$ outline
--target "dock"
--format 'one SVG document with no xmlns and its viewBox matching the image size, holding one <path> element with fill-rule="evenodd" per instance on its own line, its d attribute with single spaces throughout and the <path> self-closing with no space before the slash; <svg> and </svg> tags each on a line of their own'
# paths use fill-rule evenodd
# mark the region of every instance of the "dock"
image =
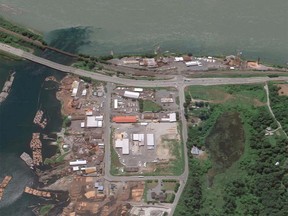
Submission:
<svg viewBox="0 0 288 216">
<path fill-rule="evenodd" d="M 29 154 L 28 154 L 25 152 L 23 152 L 20 157 L 30 168 L 33 168 L 33 161 Z"/>
<path fill-rule="evenodd" d="M 11 180 L 12 178 L 12 176 L 5 176 L 5 177 L 1 183 L 0 186 L 0 202 L 2 198 L 3 197 L 4 191 L 7 186 Z"/>
<path fill-rule="evenodd" d="M 14 80 L 15 72 L 13 72 L 9 77 L 7 81 L 5 83 L 0 94 L 0 103 L 2 103 L 7 98 L 9 94 Z"/>
<path fill-rule="evenodd" d="M 47 191 L 43 191 L 31 188 L 26 186 L 24 190 L 25 193 L 40 197 L 49 198 L 51 198 L 51 193 Z"/>
</svg>

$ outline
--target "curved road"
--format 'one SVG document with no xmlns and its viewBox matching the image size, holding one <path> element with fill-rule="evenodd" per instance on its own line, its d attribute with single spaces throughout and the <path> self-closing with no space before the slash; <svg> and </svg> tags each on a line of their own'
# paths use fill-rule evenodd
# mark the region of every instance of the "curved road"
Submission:
<svg viewBox="0 0 288 216">
<path fill-rule="evenodd" d="M 105 137 L 109 141 L 107 146 L 108 148 L 105 154 L 105 179 L 112 181 L 130 181 L 141 180 L 156 179 L 160 180 L 165 179 L 176 179 L 180 180 L 180 187 L 178 192 L 176 195 L 175 200 L 172 206 L 170 215 L 173 215 L 175 208 L 184 189 L 185 184 L 187 180 L 189 171 L 188 164 L 188 151 L 186 147 L 187 135 L 187 126 L 185 117 L 183 104 L 185 100 L 184 90 L 186 86 L 195 85 L 215 85 L 234 84 L 238 84 L 261 83 L 274 80 L 283 80 L 288 81 L 288 77 L 276 77 L 272 78 L 266 77 L 234 78 L 199 78 L 189 79 L 180 75 L 168 80 L 156 80 L 152 81 L 146 80 L 134 80 L 116 77 L 107 76 L 103 74 L 88 71 L 64 65 L 39 57 L 32 54 L 5 44 L 0 43 L 0 50 L 26 59 L 43 65 L 63 72 L 75 74 L 81 76 L 89 77 L 93 79 L 107 82 L 121 84 L 129 86 L 146 87 L 173 87 L 177 88 L 179 92 L 180 110 L 180 116 L 182 123 L 182 135 L 184 147 L 184 154 L 185 166 L 183 174 L 180 176 L 146 176 L 142 177 L 136 176 L 112 176 L 109 171 L 110 165 L 110 128 L 110 124 L 106 124 Z M 106 122 L 110 122 L 109 115 L 105 115 Z M 109 103 L 106 103 L 106 110 L 109 110 Z M 108 86 L 109 90 L 111 87 L 109 84 Z"/>
</svg>

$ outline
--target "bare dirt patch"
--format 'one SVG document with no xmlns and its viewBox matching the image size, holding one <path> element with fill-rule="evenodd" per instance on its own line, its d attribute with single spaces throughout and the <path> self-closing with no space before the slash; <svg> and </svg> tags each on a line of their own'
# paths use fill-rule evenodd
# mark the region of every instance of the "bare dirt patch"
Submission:
<svg viewBox="0 0 288 216">
<path fill-rule="evenodd" d="M 169 146 L 169 142 L 165 140 L 180 140 L 180 136 L 179 136 L 177 128 L 177 124 L 171 123 L 162 123 L 161 126 L 161 128 L 158 127 L 156 135 L 156 143 L 157 141 L 156 148 L 156 153 L 159 160 L 164 161 L 168 161 L 176 158 L 173 156 L 173 152 L 171 152 L 171 148 Z"/>
<path fill-rule="evenodd" d="M 62 104 L 62 108 L 61 111 L 62 115 L 71 115 L 76 113 L 74 112 L 78 112 L 72 107 L 73 97 L 72 99 L 71 94 L 72 84 L 74 80 L 80 81 L 79 80 L 79 78 L 68 75 L 61 80 L 60 91 L 58 91 L 56 95 L 58 100 L 60 100 Z"/>
<path fill-rule="evenodd" d="M 280 87 L 279 92 L 278 90 L 278 94 L 282 96 L 283 95 L 284 96 L 288 96 L 288 84 L 279 84 L 276 86 Z"/>
</svg>

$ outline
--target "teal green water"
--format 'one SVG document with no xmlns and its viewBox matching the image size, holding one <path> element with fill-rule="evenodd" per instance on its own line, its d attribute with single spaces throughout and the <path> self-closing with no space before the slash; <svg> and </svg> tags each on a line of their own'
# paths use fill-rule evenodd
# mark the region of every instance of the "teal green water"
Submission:
<svg viewBox="0 0 288 216">
<path fill-rule="evenodd" d="M 82 44 L 78 51 L 93 54 L 109 54 L 112 49 L 116 53 L 151 52 L 159 45 L 163 51 L 168 50 L 175 52 L 189 52 L 200 55 L 210 55 L 235 54 L 238 49 L 243 52 L 244 57 L 257 59 L 258 56 L 264 61 L 271 63 L 286 64 L 288 49 L 288 0 L 282 0 L 273 1 L 267 0 L 167 0 L 51 0 L 0 0 L 0 13 L 7 18 L 47 34 L 49 40 L 51 30 L 66 29 L 72 27 L 90 27 L 87 33 L 89 43 Z"/>
</svg>

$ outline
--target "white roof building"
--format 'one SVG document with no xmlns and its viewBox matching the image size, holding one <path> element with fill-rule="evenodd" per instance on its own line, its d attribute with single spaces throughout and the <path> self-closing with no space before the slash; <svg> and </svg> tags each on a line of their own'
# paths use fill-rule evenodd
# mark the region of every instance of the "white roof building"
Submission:
<svg viewBox="0 0 288 216">
<path fill-rule="evenodd" d="M 71 168 L 74 170 L 72 171 L 79 171 L 79 169 L 80 171 L 79 166 L 75 166 Z"/>
<path fill-rule="evenodd" d="M 176 122 L 177 120 L 176 113 L 169 113 L 168 116 L 169 117 L 161 118 L 161 121 L 166 122 Z"/>
<path fill-rule="evenodd" d="M 173 98 L 161 98 L 160 101 L 161 99 L 161 103 L 173 103 L 174 102 Z"/>
<path fill-rule="evenodd" d="M 71 96 L 74 97 L 76 96 L 78 91 L 79 83 L 78 81 L 74 81 L 72 84 L 72 92 Z"/>
<path fill-rule="evenodd" d="M 129 98 L 138 99 L 140 95 L 140 93 L 139 92 L 125 91 L 124 94 L 124 96 Z"/>
<path fill-rule="evenodd" d="M 137 92 L 143 92 L 143 88 L 134 88 L 134 91 Z"/>
<path fill-rule="evenodd" d="M 184 61 L 183 57 L 175 57 L 174 61 L 177 62 L 179 62 Z"/>
<path fill-rule="evenodd" d="M 117 109 L 118 107 L 118 99 L 114 99 L 114 109 Z"/>
<path fill-rule="evenodd" d="M 87 89 L 84 89 L 82 92 L 82 96 L 86 96 L 87 94 Z"/>
<path fill-rule="evenodd" d="M 115 142 L 115 147 L 118 148 L 122 148 L 122 154 L 125 155 L 129 154 L 129 139 L 116 139 Z"/>
<path fill-rule="evenodd" d="M 154 134 L 148 134 L 146 135 L 147 139 L 147 148 L 150 149 L 154 149 L 155 144 L 154 139 Z"/>
<path fill-rule="evenodd" d="M 70 166 L 86 165 L 87 163 L 87 161 L 85 160 L 75 160 L 77 161 L 73 161 L 69 162 Z"/>
<path fill-rule="evenodd" d="M 133 134 L 133 141 L 138 141 L 139 139 L 139 134 Z"/>
<path fill-rule="evenodd" d="M 73 87 L 71 96 L 74 97 L 77 95 L 78 89 L 79 88 L 74 88 Z"/>
<path fill-rule="evenodd" d="M 86 127 L 90 128 L 97 127 L 102 127 L 103 123 L 103 116 L 87 116 L 87 118 Z"/>
<path fill-rule="evenodd" d="M 197 61 L 187 61 L 189 62 L 185 62 L 185 63 L 187 67 L 192 66 L 200 66 L 201 64 L 201 62 Z"/>
</svg>

